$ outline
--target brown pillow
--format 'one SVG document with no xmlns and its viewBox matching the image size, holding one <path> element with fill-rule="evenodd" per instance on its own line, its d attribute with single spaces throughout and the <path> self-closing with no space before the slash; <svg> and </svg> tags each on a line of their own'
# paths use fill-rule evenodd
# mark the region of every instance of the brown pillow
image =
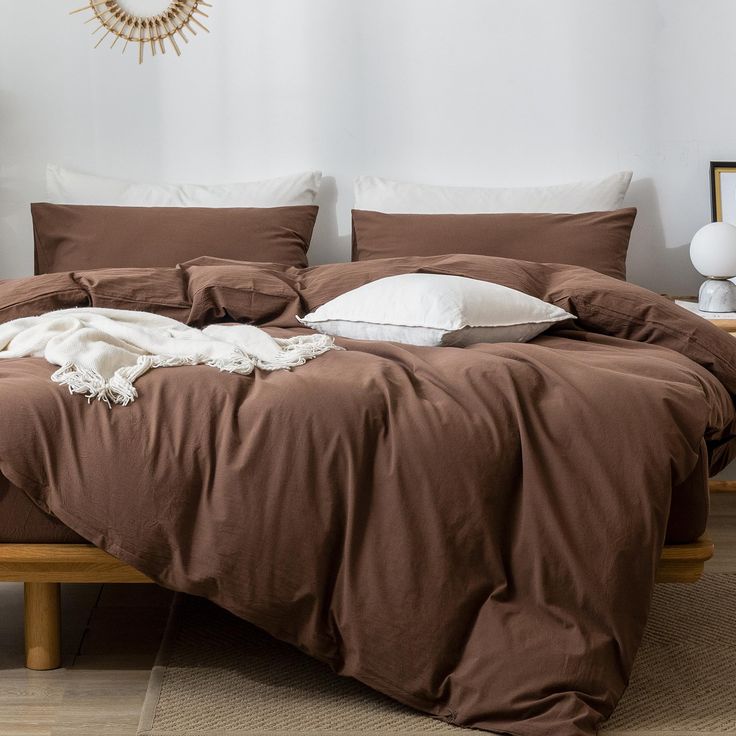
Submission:
<svg viewBox="0 0 736 736">
<path fill-rule="evenodd" d="M 586 267 L 616 278 L 625 279 L 626 271 L 625 264 L 630 235 L 636 214 L 635 207 L 611 211 L 576 214 L 514 213 L 494 214 L 389 214 L 353 209 L 353 260 L 360 261 L 387 257 L 440 255 L 458 253 L 504 257 L 536 262 L 552 262 Z"/>
<path fill-rule="evenodd" d="M 73 274 L 74 279 L 88 295 L 90 307 L 120 309 L 152 312 L 184 322 L 190 312 L 190 304 L 186 274 L 180 268 L 127 268 L 125 269 L 98 269 L 87 271 L 78 271 Z"/>
<path fill-rule="evenodd" d="M 273 262 L 300 267 L 308 265 L 306 256 L 318 208 L 314 206 L 292 206 L 265 208 L 116 207 L 112 206 L 63 205 L 35 203 L 31 207 L 33 217 L 37 274 L 105 268 L 136 267 L 172 267 L 181 262 L 205 255 L 248 261 Z"/>
<path fill-rule="evenodd" d="M 301 273 L 276 264 L 263 265 L 208 258 L 201 258 L 181 265 L 186 276 L 191 303 L 191 309 L 186 323 L 195 326 L 202 326 L 221 321 L 233 321 L 257 324 L 268 322 L 270 326 L 275 326 L 278 321 L 285 322 L 285 326 L 293 326 L 301 305 L 298 291 L 294 284 L 294 273 Z"/>
<path fill-rule="evenodd" d="M 39 277 L 30 277 L 6 280 L 0 280 L 0 324 L 16 319 L 42 314 L 49 311 L 90 305 L 89 294 L 67 273 L 62 274 L 50 274 Z"/>
</svg>

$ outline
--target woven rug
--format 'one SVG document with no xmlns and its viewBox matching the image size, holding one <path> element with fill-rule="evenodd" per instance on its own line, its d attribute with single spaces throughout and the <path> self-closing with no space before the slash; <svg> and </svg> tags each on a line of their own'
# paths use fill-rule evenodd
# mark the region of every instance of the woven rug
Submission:
<svg viewBox="0 0 736 736">
<path fill-rule="evenodd" d="M 328 668 L 203 600 L 178 596 L 158 660 L 151 677 L 138 731 L 139 736 L 280 736 L 303 734 L 329 736 L 460 733 L 465 731 L 412 711 L 350 679 L 337 677 Z M 657 585 L 649 626 L 629 686 L 614 715 L 602 732 L 606 736 L 690 736 L 694 734 L 736 734 L 736 575 L 708 574 L 696 585 Z"/>
</svg>

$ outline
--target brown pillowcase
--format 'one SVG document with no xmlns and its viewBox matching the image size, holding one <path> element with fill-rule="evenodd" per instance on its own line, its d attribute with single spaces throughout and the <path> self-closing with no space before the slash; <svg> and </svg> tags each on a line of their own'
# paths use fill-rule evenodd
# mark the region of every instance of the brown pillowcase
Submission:
<svg viewBox="0 0 736 736">
<path fill-rule="evenodd" d="M 8 280 L 0 280 L 0 324 L 23 317 L 34 316 L 56 310 L 90 305 L 89 294 L 67 273 L 45 275 L 40 277 L 31 277 Z"/>
<path fill-rule="evenodd" d="M 307 266 L 307 252 L 318 208 L 310 205 L 263 208 L 116 207 L 112 206 L 62 205 L 35 203 L 31 207 L 33 217 L 37 274 L 105 268 L 138 267 L 172 267 L 181 262 L 205 255 L 259 262 L 273 262 L 300 267 Z"/>
<path fill-rule="evenodd" d="M 626 279 L 626 257 L 630 235 L 636 214 L 635 207 L 611 211 L 575 214 L 515 213 L 493 214 L 389 214 L 353 209 L 353 260 L 361 261 L 387 257 L 440 255 L 457 253 L 503 257 L 536 262 L 552 262 L 586 267 L 616 278 Z"/>
<path fill-rule="evenodd" d="M 19 318 L 34 316 L 57 310 L 78 307 L 100 307 L 154 312 L 184 322 L 190 313 L 191 306 L 189 296 L 186 270 L 176 268 L 142 269 L 100 269 L 87 271 L 44 274 L 31 277 L 0 281 L 0 324 Z"/>
<path fill-rule="evenodd" d="M 99 308 L 110 308 L 152 312 L 184 322 L 189 314 L 190 306 L 186 273 L 177 268 L 136 268 L 132 269 L 99 269 L 87 271 L 78 271 L 73 274 L 74 279 L 89 296 L 89 306 Z"/>
<path fill-rule="evenodd" d="M 276 264 L 263 265 L 209 258 L 201 258 L 181 265 L 186 274 L 191 304 L 191 310 L 187 319 L 188 324 L 199 327 L 218 321 L 234 321 L 258 324 L 268 322 L 270 326 L 295 326 L 295 317 L 300 311 L 301 303 L 293 275 L 301 272 Z"/>
</svg>

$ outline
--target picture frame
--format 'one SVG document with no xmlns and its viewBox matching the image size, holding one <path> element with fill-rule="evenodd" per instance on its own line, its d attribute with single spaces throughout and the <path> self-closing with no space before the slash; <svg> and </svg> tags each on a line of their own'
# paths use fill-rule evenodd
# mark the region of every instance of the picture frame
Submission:
<svg viewBox="0 0 736 736">
<path fill-rule="evenodd" d="M 712 222 L 726 222 L 736 225 L 736 162 L 711 161 L 710 166 L 710 181 Z"/>
</svg>

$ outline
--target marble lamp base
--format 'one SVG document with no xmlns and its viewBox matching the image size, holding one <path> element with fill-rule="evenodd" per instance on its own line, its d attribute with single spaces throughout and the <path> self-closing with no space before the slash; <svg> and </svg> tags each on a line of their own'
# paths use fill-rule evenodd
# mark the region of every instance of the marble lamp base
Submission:
<svg viewBox="0 0 736 736">
<path fill-rule="evenodd" d="M 736 286 L 729 280 L 725 278 L 710 278 L 702 284 L 699 293 L 699 300 L 698 307 L 700 311 L 707 312 L 736 312 Z"/>
</svg>

